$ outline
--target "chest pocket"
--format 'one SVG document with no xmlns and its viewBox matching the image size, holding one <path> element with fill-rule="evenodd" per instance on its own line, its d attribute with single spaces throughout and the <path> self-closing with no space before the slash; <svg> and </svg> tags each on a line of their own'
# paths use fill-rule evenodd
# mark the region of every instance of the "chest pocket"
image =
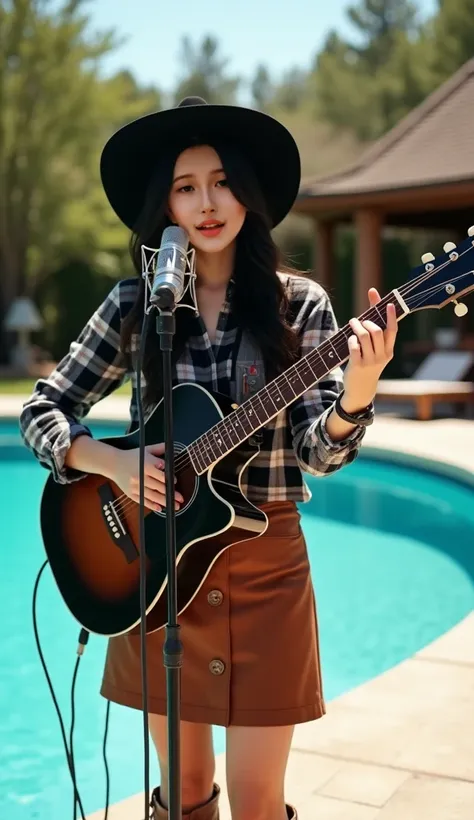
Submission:
<svg viewBox="0 0 474 820">
<path fill-rule="evenodd" d="M 239 330 L 234 347 L 231 382 L 234 402 L 241 404 L 241 403 L 264 387 L 266 382 L 264 362 L 259 349 L 252 339 L 245 331 Z"/>
</svg>

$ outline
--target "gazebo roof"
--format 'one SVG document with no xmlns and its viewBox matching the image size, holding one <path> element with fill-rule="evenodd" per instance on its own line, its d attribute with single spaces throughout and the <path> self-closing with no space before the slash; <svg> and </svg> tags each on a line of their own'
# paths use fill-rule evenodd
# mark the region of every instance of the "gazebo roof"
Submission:
<svg viewBox="0 0 474 820">
<path fill-rule="evenodd" d="M 442 186 L 454 183 L 474 181 L 474 58 L 468 62 L 389 132 L 373 144 L 354 165 L 336 174 L 321 178 L 310 178 L 302 181 L 295 210 L 305 210 L 303 203 L 321 199 L 407 190 L 429 186 Z"/>
</svg>

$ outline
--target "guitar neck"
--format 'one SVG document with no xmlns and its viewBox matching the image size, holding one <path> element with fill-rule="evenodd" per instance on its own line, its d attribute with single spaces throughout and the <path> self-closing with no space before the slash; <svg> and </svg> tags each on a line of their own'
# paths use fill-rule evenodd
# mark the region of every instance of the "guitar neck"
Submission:
<svg viewBox="0 0 474 820">
<path fill-rule="evenodd" d="M 349 358 L 348 338 L 353 334 L 352 328 L 347 324 L 251 397 L 188 446 L 187 450 L 197 474 L 202 474 L 211 466 L 249 438 L 259 429 L 311 388 L 326 375 Z M 390 302 L 394 303 L 398 320 L 404 317 L 409 311 L 399 293 L 395 289 L 374 306 L 359 317 L 361 321 L 370 320 L 385 330 L 386 324 L 386 305 Z"/>
</svg>

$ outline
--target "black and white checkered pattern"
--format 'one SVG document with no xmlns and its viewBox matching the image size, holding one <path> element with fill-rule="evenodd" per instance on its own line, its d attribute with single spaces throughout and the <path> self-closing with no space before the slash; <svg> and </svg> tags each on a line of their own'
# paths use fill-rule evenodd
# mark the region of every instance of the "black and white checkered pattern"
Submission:
<svg viewBox="0 0 474 820">
<path fill-rule="evenodd" d="M 24 441 L 42 465 L 51 470 L 56 482 L 67 483 L 80 479 L 84 474 L 65 466 L 64 459 L 69 446 L 78 435 L 92 433 L 83 421 L 91 407 L 126 381 L 131 379 L 132 393 L 130 408 L 131 429 L 137 425 L 136 375 L 127 357 L 119 350 L 120 323 L 135 302 L 139 279 L 120 280 L 94 313 L 67 354 L 48 378 L 39 380 L 30 398 L 25 402 L 20 418 L 20 428 Z M 262 449 L 243 475 L 242 491 L 255 503 L 285 500 L 307 501 L 311 496 L 303 475 L 304 471 L 316 476 L 327 476 L 355 459 L 366 429 L 360 426 L 344 441 L 332 442 L 326 430 L 325 421 L 343 385 L 341 368 L 337 368 L 264 427 Z M 200 317 L 196 318 L 196 334 L 191 336 L 174 374 L 177 382 L 196 381 L 209 390 L 232 395 L 231 373 L 233 347 L 238 329 L 227 303 L 220 316 L 214 346 L 210 341 Z M 290 312 L 301 340 L 301 354 L 305 355 L 337 331 L 337 325 L 329 298 L 320 286 L 305 277 L 285 277 L 289 292 Z M 139 338 L 134 334 L 130 353 L 136 354 Z"/>
</svg>

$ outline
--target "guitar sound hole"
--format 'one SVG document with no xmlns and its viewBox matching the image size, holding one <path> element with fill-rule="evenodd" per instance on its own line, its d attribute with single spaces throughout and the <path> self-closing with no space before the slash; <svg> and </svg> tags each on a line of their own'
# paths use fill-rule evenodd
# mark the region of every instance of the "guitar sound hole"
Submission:
<svg viewBox="0 0 474 820">
<path fill-rule="evenodd" d="M 180 493 L 184 498 L 184 502 L 176 512 L 177 516 L 191 505 L 197 494 L 199 478 L 192 467 L 193 466 L 189 466 L 176 472 L 176 491 Z M 165 516 L 165 511 L 153 511 L 158 515 Z"/>
<path fill-rule="evenodd" d="M 176 487 L 178 492 L 180 492 L 184 499 L 184 502 L 181 506 L 180 510 L 186 508 L 193 500 L 197 491 L 198 483 L 199 479 L 191 465 L 183 470 L 179 471 L 176 477 L 177 478 Z"/>
</svg>

